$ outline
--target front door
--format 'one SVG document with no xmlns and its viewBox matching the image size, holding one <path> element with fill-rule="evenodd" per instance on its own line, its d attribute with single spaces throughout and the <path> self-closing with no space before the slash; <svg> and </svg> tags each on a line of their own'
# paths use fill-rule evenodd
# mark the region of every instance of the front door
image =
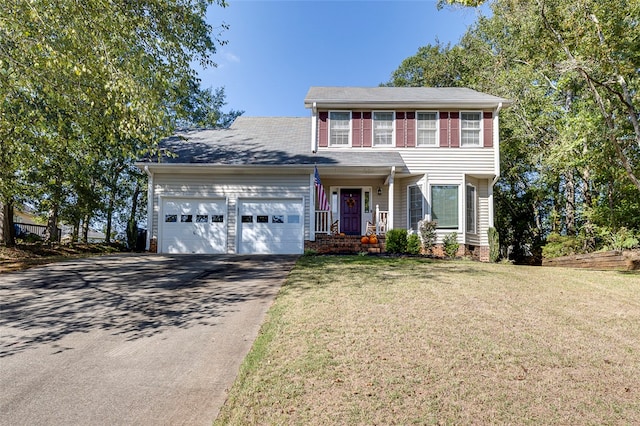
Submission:
<svg viewBox="0 0 640 426">
<path fill-rule="evenodd" d="M 340 231 L 348 235 L 361 235 L 361 189 L 341 189 L 340 214 Z"/>
</svg>

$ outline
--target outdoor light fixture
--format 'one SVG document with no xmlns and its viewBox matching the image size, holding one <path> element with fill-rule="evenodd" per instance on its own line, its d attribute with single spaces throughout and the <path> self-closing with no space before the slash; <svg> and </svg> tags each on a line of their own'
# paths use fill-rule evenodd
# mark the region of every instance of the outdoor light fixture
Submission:
<svg viewBox="0 0 640 426">
<path fill-rule="evenodd" d="M 378 187 L 377 190 L 377 195 L 380 196 L 382 195 L 382 191 L 381 187 Z"/>
</svg>

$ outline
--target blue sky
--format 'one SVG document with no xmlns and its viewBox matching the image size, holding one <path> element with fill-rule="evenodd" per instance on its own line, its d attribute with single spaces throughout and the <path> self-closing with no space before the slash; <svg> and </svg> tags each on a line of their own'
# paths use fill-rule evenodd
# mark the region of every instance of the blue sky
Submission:
<svg viewBox="0 0 640 426">
<path fill-rule="evenodd" d="M 215 28 L 223 22 L 231 26 L 221 36 L 229 43 L 219 48 L 213 60 L 218 64 L 217 68 L 198 69 L 204 87 L 225 87 L 227 104 L 225 109 L 245 110 L 245 116 L 307 116 L 311 113 L 303 105 L 304 98 L 310 86 L 376 86 L 389 80 L 391 74 L 404 59 L 415 54 L 419 47 L 438 41 L 455 44 L 477 17 L 478 10 L 463 8 L 436 9 L 436 0 L 390 1 L 241 0 L 229 0 L 226 8 L 211 6 L 206 19 Z"/>
</svg>

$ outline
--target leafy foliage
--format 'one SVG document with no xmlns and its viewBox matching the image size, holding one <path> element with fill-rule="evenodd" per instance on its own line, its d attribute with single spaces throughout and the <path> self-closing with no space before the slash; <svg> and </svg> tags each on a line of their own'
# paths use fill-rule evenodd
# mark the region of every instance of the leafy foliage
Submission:
<svg viewBox="0 0 640 426">
<path fill-rule="evenodd" d="M 586 249 L 594 249 L 602 238 L 595 230 L 604 229 L 613 234 L 620 228 L 639 229 L 640 207 L 640 108 L 637 95 L 640 84 L 640 51 L 637 37 L 640 18 L 640 3 L 631 1 L 609 2 L 574 0 L 550 1 L 496 0 L 490 3 L 493 15 L 480 17 L 456 45 L 428 45 L 419 49 L 416 55 L 404 60 L 387 84 L 394 86 L 463 86 L 515 100 L 514 105 L 501 111 L 500 136 L 501 176 L 495 188 L 496 227 L 501 237 L 501 244 L 517 259 L 541 244 L 550 233 L 579 237 Z M 485 2 L 445 0 L 438 2 L 440 6 L 451 4 L 474 6 Z"/>
<path fill-rule="evenodd" d="M 446 235 L 443 239 L 443 248 L 446 256 L 453 259 L 456 255 L 460 246 L 457 240 L 458 235 L 455 231 Z"/>
<path fill-rule="evenodd" d="M 407 229 L 392 229 L 386 232 L 385 246 L 385 250 L 389 253 L 402 254 L 407 252 Z"/>
<path fill-rule="evenodd" d="M 416 234 L 411 234 L 407 236 L 407 240 L 406 249 L 407 253 L 412 255 L 416 255 L 420 254 L 421 245 L 420 241 L 420 237 Z"/>
<path fill-rule="evenodd" d="M 176 125 L 186 122 L 198 125 L 225 125 L 240 112 L 232 111 L 228 116 L 219 112 L 224 101 L 224 90 L 201 89 L 199 79 L 189 65 L 195 61 L 205 65 L 215 65 L 211 59 L 218 45 L 225 43 L 204 20 L 207 8 L 211 4 L 226 6 L 223 0 L 143 0 L 132 2 L 91 0 L 85 1 L 27 2 L 20 0 L 7 0 L 0 9 L 0 138 L 3 144 L 0 154 L 0 203 L 7 206 L 27 202 L 47 216 L 51 235 L 61 217 L 76 226 L 82 221 L 85 228 L 96 218 L 107 223 L 106 235 L 111 236 L 111 222 L 116 212 L 124 208 L 134 189 L 132 165 L 136 158 L 155 151 L 159 139 L 172 133 Z"/>
<path fill-rule="evenodd" d="M 425 253 L 428 253 L 436 243 L 437 235 L 436 231 L 437 225 L 437 221 L 431 221 L 423 220 L 418 222 L 418 231 L 420 235 L 421 244 L 423 249 Z"/>
<path fill-rule="evenodd" d="M 500 256 L 500 252 L 499 233 L 493 226 L 488 229 L 489 251 L 489 260 L 492 262 L 497 262 Z"/>
</svg>

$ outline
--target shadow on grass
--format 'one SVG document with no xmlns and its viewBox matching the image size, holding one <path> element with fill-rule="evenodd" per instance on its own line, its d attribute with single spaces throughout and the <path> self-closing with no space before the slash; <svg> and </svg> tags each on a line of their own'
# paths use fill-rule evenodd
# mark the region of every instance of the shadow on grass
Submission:
<svg viewBox="0 0 640 426">
<path fill-rule="evenodd" d="M 101 330 L 133 340 L 160 333 L 169 328 L 186 328 L 198 324 L 214 326 L 219 318 L 237 309 L 237 304 L 247 300 L 264 298 L 271 295 L 294 263 L 295 257 L 271 256 L 267 257 L 209 256 L 190 255 L 186 256 L 147 256 L 105 257 L 66 262 L 0 276 L 0 357 L 8 356 L 36 346 L 55 342 L 72 333 L 84 333 Z"/>
</svg>

